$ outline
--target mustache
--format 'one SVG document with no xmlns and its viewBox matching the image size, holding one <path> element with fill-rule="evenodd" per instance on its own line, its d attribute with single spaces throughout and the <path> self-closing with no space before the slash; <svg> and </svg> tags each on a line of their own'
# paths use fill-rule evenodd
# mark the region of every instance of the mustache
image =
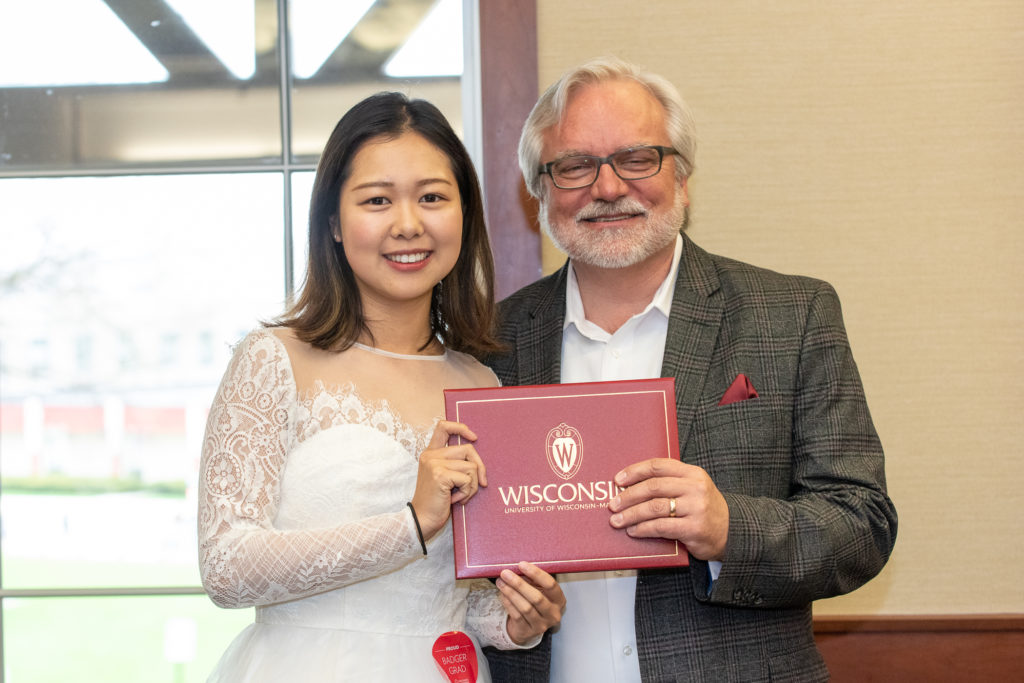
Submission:
<svg viewBox="0 0 1024 683">
<path fill-rule="evenodd" d="M 647 215 L 647 210 L 638 200 L 626 197 L 610 202 L 599 200 L 593 201 L 578 211 L 574 218 L 577 222 L 590 219 L 622 214 L 636 214 Z"/>
</svg>

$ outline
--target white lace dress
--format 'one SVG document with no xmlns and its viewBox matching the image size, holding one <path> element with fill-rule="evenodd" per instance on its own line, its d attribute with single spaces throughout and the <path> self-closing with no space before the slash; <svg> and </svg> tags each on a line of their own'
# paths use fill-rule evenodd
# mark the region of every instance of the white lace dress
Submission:
<svg viewBox="0 0 1024 683">
<path fill-rule="evenodd" d="M 434 640 L 445 631 L 464 630 L 476 641 L 482 681 L 491 680 L 480 646 L 515 648 L 505 629 L 505 612 L 490 581 L 454 581 L 451 524 L 428 542 L 428 556 L 423 555 L 407 502 L 414 493 L 418 458 L 444 409 L 441 389 L 496 384 L 493 374 L 468 356 L 450 351 L 441 356 L 401 356 L 358 346 L 343 352 L 333 364 L 351 381 L 328 388 L 322 380 L 295 377 L 285 346 L 272 330 L 257 330 L 246 337 L 236 350 L 211 409 L 203 448 L 199 500 L 199 548 L 202 583 L 213 601 L 223 607 L 255 607 L 255 621 L 230 644 L 209 681 L 444 681 L 430 653 Z"/>
</svg>

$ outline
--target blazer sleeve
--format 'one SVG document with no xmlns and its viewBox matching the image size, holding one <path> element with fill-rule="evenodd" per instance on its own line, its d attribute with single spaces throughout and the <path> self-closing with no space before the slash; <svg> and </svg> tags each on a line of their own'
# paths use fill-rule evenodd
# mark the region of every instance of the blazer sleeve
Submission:
<svg viewBox="0 0 1024 683">
<path fill-rule="evenodd" d="M 721 572 L 709 595 L 706 562 L 695 561 L 690 569 L 696 597 L 701 601 L 739 606 L 773 608 L 805 605 L 811 601 L 852 591 L 876 575 L 886 563 L 895 542 L 898 518 L 886 490 L 883 452 L 866 404 L 861 381 L 849 347 L 837 295 L 829 284 L 816 281 L 816 290 L 812 291 L 796 355 L 792 394 L 765 432 L 775 432 L 789 454 L 788 464 L 780 457 L 774 468 L 788 473 L 788 492 L 780 497 L 763 491 L 722 489 L 730 511 L 729 535 Z M 750 412 L 742 420 L 748 430 L 758 430 L 757 413 Z"/>
</svg>

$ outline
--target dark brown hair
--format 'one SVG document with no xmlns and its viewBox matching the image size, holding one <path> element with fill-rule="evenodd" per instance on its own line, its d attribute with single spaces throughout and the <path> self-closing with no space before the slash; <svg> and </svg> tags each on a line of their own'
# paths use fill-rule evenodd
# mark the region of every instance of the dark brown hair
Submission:
<svg viewBox="0 0 1024 683">
<path fill-rule="evenodd" d="M 331 219 L 337 216 L 341 187 L 350 174 L 353 158 L 366 143 L 379 138 L 394 139 L 407 132 L 418 133 L 448 158 L 460 192 L 463 214 L 461 250 L 455 266 L 434 289 L 430 309 L 430 338 L 424 339 L 424 349 L 434 336 L 449 348 L 479 357 L 500 348 L 494 336 L 494 265 L 487 234 L 479 182 L 466 149 L 441 112 L 431 103 L 394 92 L 383 92 L 368 97 L 350 109 L 337 124 L 327 142 L 318 165 L 311 197 L 309 219 L 309 256 L 305 282 L 297 302 L 271 325 L 291 327 L 300 339 L 320 349 L 340 351 L 349 348 L 363 332 L 369 333 L 356 281 L 342 244 L 332 238 Z"/>
</svg>

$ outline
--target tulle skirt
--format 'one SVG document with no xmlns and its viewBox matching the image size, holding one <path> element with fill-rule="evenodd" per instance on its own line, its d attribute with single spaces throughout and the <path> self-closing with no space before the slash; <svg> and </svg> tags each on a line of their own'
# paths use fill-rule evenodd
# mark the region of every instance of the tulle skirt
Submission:
<svg viewBox="0 0 1024 683">
<path fill-rule="evenodd" d="M 208 679 L 208 683 L 322 683 L 356 681 L 371 683 L 402 681 L 438 683 L 448 680 L 437 668 L 431 652 L 436 636 L 411 636 L 267 623 L 253 623 L 242 631 L 231 643 Z M 474 641 L 478 663 L 478 683 L 491 683 L 486 660 L 478 643 Z"/>
</svg>

